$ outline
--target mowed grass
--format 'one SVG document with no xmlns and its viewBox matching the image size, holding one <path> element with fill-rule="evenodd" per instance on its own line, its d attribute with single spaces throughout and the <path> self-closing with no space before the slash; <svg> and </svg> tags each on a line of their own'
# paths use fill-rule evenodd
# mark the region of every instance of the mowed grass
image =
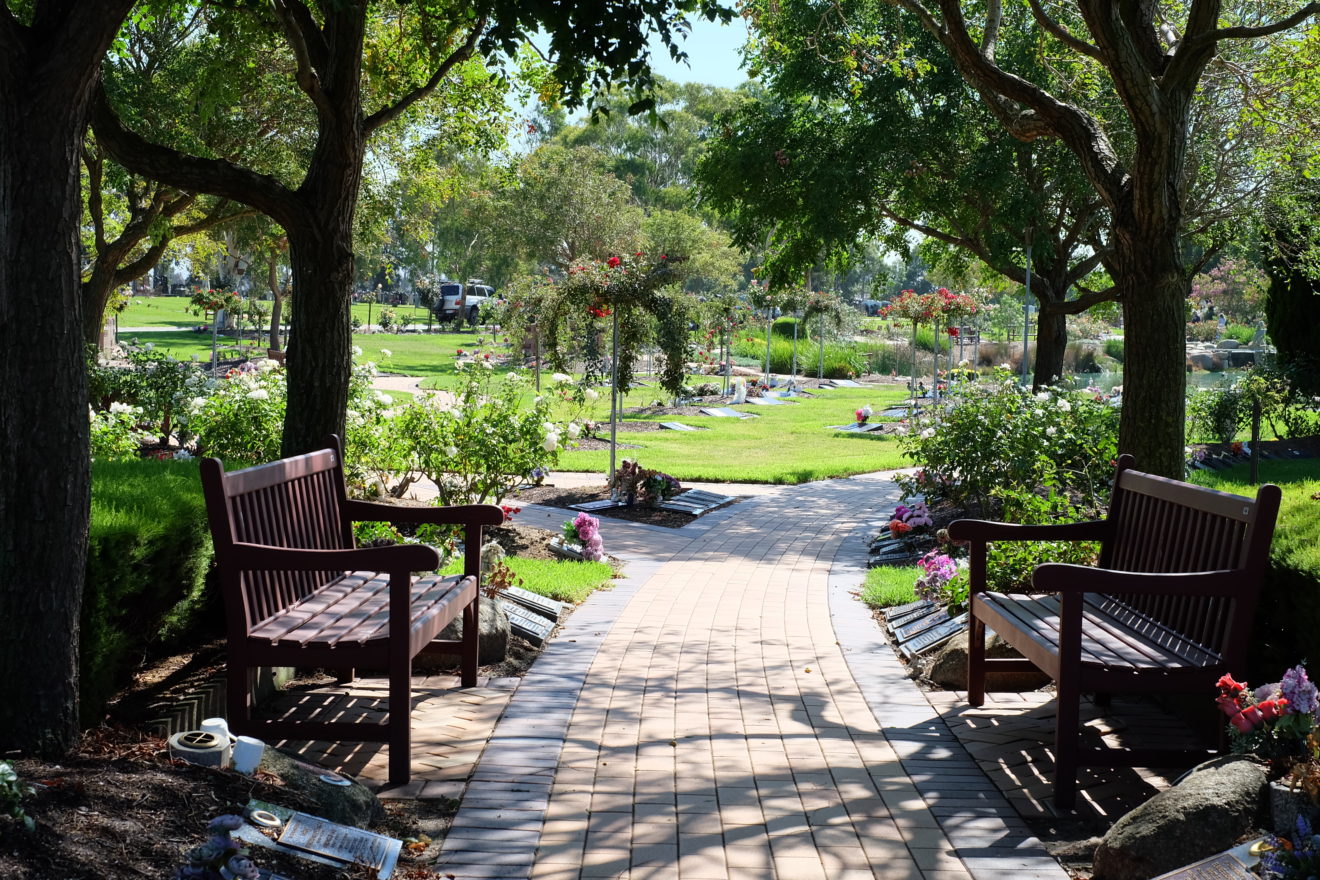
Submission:
<svg viewBox="0 0 1320 880">
<path fill-rule="evenodd" d="M 696 432 L 662 431 L 618 434 L 618 440 L 641 448 L 618 450 L 618 457 L 638 460 L 643 467 L 661 470 L 683 480 L 749 482 L 790 484 L 910 466 L 892 437 L 834 432 L 826 426 L 852 423 L 854 410 L 869 402 L 877 411 L 902 399 L 905 391 L 897 385 L 868 388 L 824 390 L 812 398 L 799 398 L 796 404 L 772 407 L 744 406 L 737 409 L 755 413 L 759 418 L 739 420 L 706 416 L 685 416 L 666 419 L 708 429 Z M 605 471 L 609 465 L 609 450 L 571 450 L 561 455 L 558 468 L 573 471 Z M 629 398 L 648 400 L 656 397 L 656 389 L 640 389 Z"/>
<path fill-rule="evenodd" d="M 191 308 L 188 297 L 142 296 L 132 298 L 127 306 L 119 316 L 119 327 L 166 327 L 189 328 L 208 322 L 205 318 L 195 313 Z M 391 309 L 400 319 L 406 315 L 413 318 L 412 328 L 425 328 L 427 324 L 427 310 L 420 307 L 354 303 L 351 307 L 353 315 L 363 322 L 375 324 L 382 309 Z"/>
<path fill-rule="evenodd" d="M 521 586 L 530 591 L 559 601 L 577 604 L 583 601 L 597 589 L 609 585 L 614 576 L 614 571 L 608 563 L 583 561 L 534 559 L 513 556 L 505 559 L 509 567 L 522 581 Z M 462 572 L 463 562 L 461 558 L 453 561 L 441 571 L 445 574 L 456 574 Z"/>
<path fill-rule="evenodd" d="M 914 586 L 916 580 L 922 573 L 920 568 L 915 566 L 897 567 L 882 566 L 869 569 L 862 587 L 861 600 L 870 607 L 878 609 L 892 607 L 914 601 L 916 597 Z"/>
<path fill-rule="evenodd" d="M 1274 565 L 1300 573 L 1315 581 L 1320 581 L 1320 510 L 1320 502 L 1314 496 L 1320 493 L 1320 459 L 1304 459 L 1287 461 L 1261 461 L 1259 467 L 1260 482 L 1278 484 L 1284 493 L 1271 549 L 1271 557 Z M 1243 464 L 1221 471 L 1197 471 L 1189 477 L 1189 481 L 1224 491 L 1251 497 L 1257 490 L 1249 483 L 1249 465 Z"/>
</svg>

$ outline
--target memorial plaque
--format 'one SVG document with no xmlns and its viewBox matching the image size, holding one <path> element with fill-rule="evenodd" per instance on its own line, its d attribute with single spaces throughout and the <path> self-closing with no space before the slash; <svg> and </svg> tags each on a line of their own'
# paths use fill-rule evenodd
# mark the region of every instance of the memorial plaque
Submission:
<svg viewBox="0 0 1320 880">
<path fill-rule="evenodd" d="M 924 611 L 936 606 L 932 600 L 926 599 L 918 599 L 916 601 L 888 608 L 885 612 L 886 620 L 890 621 L 899 616 L 911 614 L 918 611 Z"/>
<path fill-rule="evenodd" d="M 363 865 L 375 869 L 379 876 L 388 876 L 396 864 L 401 848 L 401 841 L 360 829 L 346 826 L 294 811 L 278 840 L 281 844 L 350 865 Z"/>
<path fill-rule="evenodd" d="M 661 428 L 670 430 L 683 431 L 696 431 L 701 429 L 678 422 L 661 422 L 660 424 Z"/>
<path fill-rule="evenodd" d="M 886 628 L 891 632 L 945 611 L 943 607 L 933 602 L 929 602 L 921 607 L 902 614 L 886 617 Z"/>
<path fill-rule="evenodd" d="M 726 503 L 735 500 L 734 496 L 729 496 L 703 490 L 695 489 L 690 489 L 680 494 L 679 498 L 697 500 L 709 503 Z"/>
<path fill-rule="evenodd" d="M 499 597 L 515 603 L 553 621 L 558 621 L 565 604 L 519 587 L 510 587 L 500 591 Z"/>
<path fill-rule="evenodd" d="M 498 604 L 505 612 L 508 618 L 512 632 L 539 646 L 543 644 L 553 631 L 555 623 L 517 604 L 501 599 Z"/>
<path fill-rule="evenodd" d="M 933 648 L 966 629 L 967 618 L 965 614 L 951 619 L 905 643 L 900 643 L 900 650 L 906 657 L 910 658 Z"/>
<path fill-rule="evenodd" d="M 900 644 L 911 641 L 922 634 L 939 626 L 949 619 L 942 609 L 941 612 L 928 615 L 916 620 L 895 628 L 892 633 Z"/>
<path fill-rule="evenodd" d="M 878 416 L 886 418 L 905 418 L 908 414 L 908 409 L 905 407 L 891 407 L 880 412 Z"/>
<path fill-rule="evenodd" d="M 709 416 L 717 417 L 744 418 L 757 418 L 754 414 L 741 412 L 734 410 L 729 407 L 702 407 L 700 412 Z"/>
<path fill-rule="evenodd" d="M 747 404 L 763 406 L 769 406 L 788 405 L 787 402 L 776 397 L 768 397 L 765 396 L 757 398 L 748 398 L 746 402 Z"/>
<path fill-rule="evenodd" d="M 609 499 L 602 499 L 571 505 L 569 508 L 587 512 L 614 508 L 624 506 L 623 502 Z"/>
<path fill-rule="evenodd" d="M 884 424 L 876 422 L 860 423 L 854 422 L 846 425 L 827 426 L 832 430 L 851 433 L 869 433 L 881 429 Z"/>
<path fill-rule="evenodd" d="M 657 508 L 698 515 L 736 500 L 733 496 L 727 496 L 700 490 L 693 489 L 684 492 L 675 497 L 659 503 Z"/>
<path fill-rule="evenodd" d="M 1256 875 L 1247 870 L 1242 863 L 1228 851 L 1159 876 L 1153 880 L 1258 880 Z"/>
<path fill-rule="evenodd" d="M 853 380 L 847 379 L 837 379 L 833 380 L 829 380 L 831 385 L 835 387 L 856 388 L 865 387 Z"/>
</svg>

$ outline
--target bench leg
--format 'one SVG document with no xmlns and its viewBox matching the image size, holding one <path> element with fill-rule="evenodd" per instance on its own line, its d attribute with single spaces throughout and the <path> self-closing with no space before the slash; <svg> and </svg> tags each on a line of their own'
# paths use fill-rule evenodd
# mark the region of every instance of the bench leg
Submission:
<svg viewBox="0 0 1320 880">
<path fill-rule="evenodd" d="M 409 783 L 411 775 L 411 743 L 410 739 L 411 703 L 411 658 L 406 658 L 400 663 L 398 657 L 391 657 L 388 704 L 389 708 L 389 736 L 388 779 L 390 784 L 401 785 Z"/>
<path fill-rule="evenodd" d="M 230 661 L 226 665 L 226 689 L 227 723 L 241 733 L 251 719 L 252 707 L 250 692 L 250 671 L 247 666 Z"/>
<path fill-rule="evenodd" d="M 1060 810 L 1071 810 L 1075 805 L 1076 797 L 1080 728 L 1080 695 L 1073 683 L 1062 678 L 1058 683 L 1055 747 L 1054 805 Z"/>
<path fill-rule="evenodd" d="M 984 704 L 985 688 L 985 623 L 973 616 L 969 620 L 969 635 L 967 677 L 968 702 L 973 707 L 980 707 Z"/>
<path fill-rule="evenodd" d="M 345 668 L 340 670 L 336 677 L 336 682 L 339 684 L 351 684 L 356 678 L 356 668 Z"/>
<path fill-rule="evenodd" d="M 476 687 L 479 662 L 479 634 L 480 624 L 479 616 L 480 591 L 463 611 L 463 629 L 461 653 L 461 686 L 467 688 Z"/>
</svg>

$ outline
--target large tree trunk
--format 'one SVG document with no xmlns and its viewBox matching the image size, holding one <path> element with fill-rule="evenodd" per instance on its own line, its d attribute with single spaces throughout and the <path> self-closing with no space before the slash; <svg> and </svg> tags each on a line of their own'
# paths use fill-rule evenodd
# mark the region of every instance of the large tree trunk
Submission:
<svg viewBox="0 0 1320 880">
<path fill-rule="evenodd" d="M 1124 375 L 1119 450 L 1134 455 L 1139 469 L 1172 478 L 1184 477 L 1185 395 L 1185 300 L 1189 289 L 1179 249 L 1179 237 L 1175 227 L 1164 236 L 1126 234 L 1126 230 L 1116 228 L 1117 279 L 1124 316 Z"/>
<path fill-rule="evenodd" d="M 1066 315 L 1059 313 L 1049 313 L 1044 308 L 1038 312 L 1037 323 L 1037 335 L 1033 377 L 1033 390 L 1038 390 L 1043 387 L 1058 384 L 1064 377 L 1066 347 L 1068 339 L 1067 334 Z"/>
<path fill-rule="evenodd" d="M 125 0 L 78 4 L 73 12 L 38 3 L 39 30 L 21 27 L 8 15 L 0 23 L 0 203 L 0 616 L 6 632 L 0 643 L 0 748 L 59 753 L 74 745 L 78 732 L 78 639 L 90 501 L 89 439 L 79 276 L 79 150 L 100 59 L 132 2 Z"/>
</svg>

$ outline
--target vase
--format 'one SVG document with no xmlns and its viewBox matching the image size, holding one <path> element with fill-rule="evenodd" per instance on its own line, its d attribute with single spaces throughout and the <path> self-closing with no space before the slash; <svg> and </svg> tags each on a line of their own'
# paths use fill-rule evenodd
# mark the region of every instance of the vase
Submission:
<svg viewBox="0 0 1320 880">
<path fill-rule="evenodd" d="M 1317 806 L 1303 790 L 1293 787 L 1283 779 L 1270 782 L 1270 801 L 1272 829 L 1276 835 L 1290 839 L 1295 835 L 1297 819 L 1302 815 L 1310 824 L 1314 822 Z"/>
</svg>

